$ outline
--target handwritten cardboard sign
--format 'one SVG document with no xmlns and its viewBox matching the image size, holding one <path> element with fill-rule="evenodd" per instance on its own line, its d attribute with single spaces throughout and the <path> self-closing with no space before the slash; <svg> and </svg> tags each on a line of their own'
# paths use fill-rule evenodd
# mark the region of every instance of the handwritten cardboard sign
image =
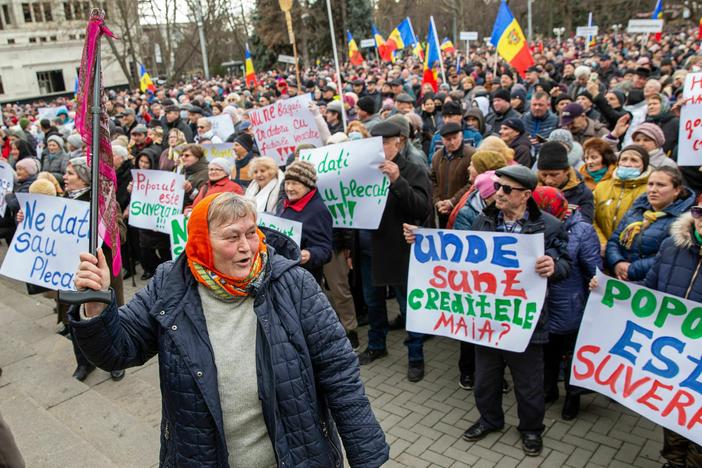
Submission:
<svg viewBox="0 0 702 468">
<path fill-rule="evenodd" d="M 89 250 L 89 202 L 37 194 L 17 193 L 17 198 L 24 213 L 24 219 L 19 225 L 0 269 L 2 275 L 54 290 L 74 290 L 73 277 L 78 268 L 80 253 Z"/>
<path fill-rule="evenodd" d="M 598 287 L 591 291 L 577 339 L 571 373 L 571 384 L 597 391 L 656 423 L 680 434 L 698 444 L 702 444 L 702 304 L 694 302 L 608 277 L 598 271 Z"/>
<path fill-rule="evenodd" d="M 0 162 L 0 217 L 3 217 L 7 208 L 6 195 L 12 193 L 14 184 L 14 171 L 8 162 Z"/>
<path fill-rule="evenodd" d="M 284 165 L 289 154 L 293 152 L 295 147 L 303 143 L 308 143 L 318 147 L 323 145 L 313 114 L 309 111 L 308 107 L 311 97 L 308 93 L 296 97 L 283 100 L 262 108 L 249 110 L 249 114 L 255 138 L 261 155 L 273 158 L 280 166 Z"/>
<path fill-rule="evenodd" d="M 206 119 L 212 123 L 212 132 L 219 137 L 224 141 L 232 134 L 235 132 L 235 128 L 231 119 L 230 115 L 226 114 L 221 114 L 217 116 L 207 117 Z"/>
<path fill-rule="evenodd" d="M 381 137 L 367 139 L 355 140 L 300 152 L 300 159 L 311 162 L 316 167 L 317 177 L 317 187 L 326 205 L 333 217 L 334 227 L 361 229 L 377 229 L 380 223 L 387 199 L 390 185 L 389 180 L 377 167 L 385 160 Z"/>
<path fill-rule="evenodd" d="M 683 105 L 681 109 L 679 130 L 678 157 L 677 162 L 679 166 L 702 166 L 702 73 L 691 73 L 686 76 L 683 91 Z"/>
<path fill-rule="evenodd" d="M 220 143 L 218 144 L 204 144 L 200 146 L 202 146 L 205 158 L 209 161 L 216 158 L 223 158 L 232 159 L 237 158 L 233 150 L 233 143 Z"/>
<path fill-rule="evenodd" d="M 418 229 L 410 256 L 407 303 L 407 331 L 444 336 L 489 347 L 521 352 L 527 347 L 538 322 L 544 301 L 547 281 L 535 272 L 536 259 L 544 253 L 543 233 L 530 235 L 506 233 L 428 229 Z"/>
<path fill-rule="evenodd" d="M 179 256 L 185 249 L 188 237 L 187 230 L 187 224 L 189 217 L 182 214 L 180 214 L 171 218 L 169 223 L 170 227 L 169 235 L 170 239 L 171 255 L 173 259 Z"/>
<path fill-rule="evenodd" d="M 184 199 L 184 183 L 185 179 L 183 175 L 157 170 L 132 170 L 133 184 L 129 209 L 129 225 L 165 233 L 170 233 L 170 219 L 181 213 Z"/>
</svg>

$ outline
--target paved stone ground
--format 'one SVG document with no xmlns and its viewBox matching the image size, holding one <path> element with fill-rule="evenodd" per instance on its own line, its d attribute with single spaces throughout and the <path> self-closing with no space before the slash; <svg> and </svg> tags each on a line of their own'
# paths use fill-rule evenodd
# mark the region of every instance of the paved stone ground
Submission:
<svg viewBox="0 0 702 468">
<path fill-rule="evenodd" d="M 0 412 L 11 427 L 29 468 L 56 467 L 157 467 L 160 411 L 160 399 L 156 359 L 142 367 L 128 370 L 122 382 L 112 382 L 107 373 L 97 370 L 82 384 L 71 377 L 75 365 L 70 342 L 54 332 L 56 319 L 52 311 L 52 301 L 40 296 L 27 296 L 24 284 L 1 277 L 0 282 L 0 366 L 5 370 L 0 379 Z M 451 340 L 436 337 L 426 343 L 427 374 L 422 382 L 412 384 L 406 380 L 406 353 L 401 332 L 392 332 L 389 338 L 390 356 L 363 368 L 362 375 L 375 412 L 383 427 L 391 447 L 391 459 L 385 467 L 555 467 L 659 467 L 662 462 L 658 454 L 662 441 L 661 428 L 602 396 L 589 395 L 583 398 L 583 409 L 577 421 L 565 422 L 559 419 L 561 400 L 547 409 L 544 454 L 535 458 L 524 457 L 520 444 L 514 395 L 510 393 L 504 399 L 507 426 L 502 432 L 491 434 L 477 443 L 463 442 L 461 435 L 478 417 L 472 394 L 457 387 L 458 344 Z"/>
</svg>

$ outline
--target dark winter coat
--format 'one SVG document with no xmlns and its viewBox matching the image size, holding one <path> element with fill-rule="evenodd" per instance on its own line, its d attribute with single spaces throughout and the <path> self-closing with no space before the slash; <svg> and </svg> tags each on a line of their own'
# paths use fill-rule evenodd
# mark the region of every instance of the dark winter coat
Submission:
<svg viewBox="0 0 702 468">
<path fill-rule="evenodd" d="M 176 128 L 182 132 L 185 136 L 187 143 L 194 143 L 194 134 L 190 126 L 184 120 L 180 118 L 170 123 L 168 123 L 166 116 L 162 116 L 161 123 L 164 129 L 164 135 L 167 136 L 169 131 L 174 128 Z"/>
<path fill-rule="evenodd" d="M 569 168 L 569 178 L 565 185 L 560 189 L 567 200 L 572 209 L 577 209 L 581 214 L 584 222 L 592 223 L 594 218 L 594 196 L 591 190 L 588 188 L 579 172 L 572 168 Z"/>
<path fill-rule="evenodd" d="M 310 251 L 310 260 L 302 266 L 313 274 L 316 279 L 321 279 L 323 265 L 329 262 L 332 256 L 332 232 L 333 220 L 318 190 L 299 213 L 291 208 L 286 208 L 281 203 L 277 216 L 302 223 L 301 242 L 300 249 Z"/>
<path fill-rule="evenodd" d="M 395 182 L 390 184 L 388 197 L 378 229 L 372 232 L 371 241 L 372 275 L 372 284 L 377 286 L 406 284 L 409 264 L 410 245 L 405 242 L 403 235 L 402 224 L 423 225 L 432 214 L 431 187 L 429 176 L 425 168 L 409 161 L 405 155 L 398 154 L 393 161 L 399 166 L 400 176 Z"/>
<path fill-rule="evenodd" d="M 482 136 L 478 131 L 470 127 L 463 127 L 463 144 L 474 148 L 478 147 L 482 141 Z M 443 148 L 443 142 L 438 131 L 437 131 L 432 138 L 428 155 L 430 157 Z M 429 164 L 431 164 L 431 160 L 429 160 Z"/>
<path fill-rule="evenodd" d="M 568 238 L 563 224 L 556 218 L 547 213 L 541 211 L 534 200 L 530 198 L 527 203 L 529 218 L 522 227 L 522 234 L 544 233 L 544 254 L 553 258 L 555 266 L 554 274 L 549 278 L 549 290 L 553 283 L 563 280 L 569 276 L 571 269 L 571 262 L 568 251 Z M 499 211 L 493 203 L 484 209 L 473 224 L 472 230 L 477 231 L 496 232 Z M 539 320 L 529 343 L 540 344 L 548 343 L 548 331 L 547 324 L 549 320 L 548 303 L 545 303 L 540 315 Z"/>
<path fill-rule="evenodd" d="M 432 202 L 434 205 L 438 202 L 444 200 L 451 200 L 453 207 L 461 197 L 469 189 L 469 178 L 468 169 L 475 150 L 472 146 L 461 145 L 458 150 L 453 153 L 448 153 L 445 147 L 438 151 L 432 158 L 430 177 L 432 185 Z"/>
<path fill-rule="evenodd" d="M 127 190 L 129 184 L 132 180 L 132 175 L 131 171 L 133 167 L 130 159 L 126 159 L 116 170 L 117 187 L 116 192 L 116 199 L 120 207 L 120 211 L 124 211 L 129 206 L 131 193 Z"/>
<path fill-rule="evenodd" d="M 645 278 L 645 286 L 659 291 L 698 302 L 702 302 L 702 246 L 693 238 L 694 224 L 693 219 L 690 213 L 684 213 L 671 225 L 670 236 L 663 243 L 652 265 Z"/>
<path fill-rule="evenodd" d="M 534 158 L 531 149 L 531 145 L 528 134 L 526 132 L 521 134 L 508 145 L 515 153 L 514 160 L 520 164 L 528 168 L 532 167 L 534 163 Z"/>
<path fill-rule="evenodd" d="M 547 299 L 549 314 L 548 328 L 550 333 L 565 334 L 578 331 L 589 293 L 588 285 L 590 280 L 595 274 L 596 268 L 602 269 L 599 240 L 592 224 L 584 221 L 580 213 L 576 211 L 564 221 L 565 228 L 568 234 L 568 253 L 572 263 L 570 274 L 566 279 L 551 283 Z"/>
<path fill-rule="evenodd" d="M 536 138 L 538 134 L 545 142 L 550 135 L 558 126 L 558 119 L 557 115 L 549 111 L 543 117 L 537 118 L 529 111 L 522 116 L 522 120 L 524 124 L 526 132 L 530 138 Z"/>
<path fill-rule="evenodd" d="M 258 322 L 256 333 L 256 363 L 259 393 L 265 422 L 280 467 L 342 467 L 338 435 L 343 439 L 350 466 L 375 468 L 387 461 L 389 449 L 381 429 L 372 412 L 360 378 L 358 362 L 334 311 L 311 276 L 298 266 L 299 251 L 292 241 L 280 234 L 265 230 L 270 254 L 267 279 L 254 293 L 254 309 Z M 187 468 L 225 468 L 229 466 L 218 387 L 217 371 L 196 282 L 189 268 L 184 253 L 176 261 L 162 264 L 153 279 L 126 305 L 118 309 L 113 302 L 98 318 L 80 322 L 75 308 L 71 313 L 74 335 L 83 352 L 94 363 L 107 371 L 141 365 L 158 354 L 162 401 L 160 466 Z"/>
<path fill-rule="evenodd" d="M 645 122 L 650 122 L 655 124 L 661 128 L 665 137 L 665 141 L 662 148 L 667 157 L 673 155 L 678 146 L 679 128 L 679 119 L 673 114 L 669 112 L 666 112 L 654 117 L 647 117 Z"/>
<path fill-rule="evenodd" d="M 501 126 L 504 121 L 510 119 L 521 119 L 522 115 L 511 107 L 503 114 L 499 114 L 493 111 L 492 111 L 486 116 L 485 121 L 486 125 L 491 127 L 493 134 L 498 135 Z"/>
<path fill-rule="evenodd" d="M 619 241 L 620 234 L 631 223 L 643 220 L 644 211 L 653 210 L 645 194 L 638 198 L 624 216 L 607 243 L 605 257 L 606 266 L 613 270 L 616 264 L 620 262 L 629 262 L 628 277 L 629 281 L 642 281 L 654 264 L 656 255 L 659 251 L 662 243 L 670 235 L 669 230 L 673 222 L 683 213 L 689 210 L 694 204 L 694 196 L 686 189 L 684 194 L 663 210 L 668 215 L 657 220 L 635 238 L 631 248 L 627 249 Z"/>
</svg>

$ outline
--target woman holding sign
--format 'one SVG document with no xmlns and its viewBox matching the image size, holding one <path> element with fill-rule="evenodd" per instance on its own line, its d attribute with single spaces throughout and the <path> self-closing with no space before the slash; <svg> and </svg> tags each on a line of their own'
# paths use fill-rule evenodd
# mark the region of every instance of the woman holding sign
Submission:
<svg viewBox="0 0 702 468">
<path fill-rule="evenodd" d="M 299 250 L 290 238 L 274 231 L 257 229 L 256 207 L 250 200 L 231 193 L 209 195 L 193 209 L 188 225 L 188 242 L 184 254 L 160 267 L 155 277 L 126 305 L 89 303 L 79 312 L 76 307 L 71 314 L 77 340 L 93 362 L 105 369 L 139 366 L 158 354 L 162 408 L 160 466 L 180 467 L 342 467 L 341 436 L 350 467 L 380 467 L 388 458 L 389 448 L 365 394 L 357 361 L 337 316 L 312 276 L 299 266 Z M 101 250 L 97 257 L 83 252 L 75 283 L 78 289 L 108 290 L 110 272 Z"/>
<path fill-rule="evenodd" d="M 694 301 L 702 303 L 702 203 L 692 207 L 689 213 L 682 214 L 672 225 L 670 230 L 671 236 L 664 241 L 644 281 L 646 287 Z M 702 466 L 702 447 L 692 442 L 672 431 L 664 428 L 664 446 L 661 453 L 671 467 L 691 467 Z"/>
</svg>

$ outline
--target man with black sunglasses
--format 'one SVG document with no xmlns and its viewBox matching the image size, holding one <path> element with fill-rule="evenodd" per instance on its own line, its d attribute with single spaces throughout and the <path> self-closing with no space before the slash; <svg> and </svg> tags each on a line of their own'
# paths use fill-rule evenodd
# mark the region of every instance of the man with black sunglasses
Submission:
<svg viewBox="0 0 702 468">
<path fill-rule="evenodd" d="M 544 429 L 543 421 L 545 410 L 543 381 L 544 366 L 542 345 L 548 340 L 547 322 L 549 314 L 544 306 L 528 347 L 520 353 L 476 345 L 475 356 L 476 364 L 474 393 L 480 417 L 479 421 L 466 430 L 463 437 L 468 441 L 478 441 L 489 433 L 503 429 L 504 415 L 502 408 L 502 389 L 505 363 L 509 367 L 513 378 L 520 422 L 518 428 L 522 435 L 522 447 L 527 456 L 537 456 L 541 453 L 543 444 L 541 435 Z M 558 219 L 540 210 L 532 197 L 532 192 L 537 185 L 537 178 L 532 171 L 522 165 L 513 165 L 497 170 L 495 203 L 486 207 L 473 224 L 472 229 L 478 231 L 506 232 L 528 234 L 544 233 L 544 254 L 536 260 L 536 273 L 543 277 L 548 278 L 549 282 L 564 279 L 570 274 L 570 263 L 567 248 L 568 241 L 566 231 Z"/>
</svg>

